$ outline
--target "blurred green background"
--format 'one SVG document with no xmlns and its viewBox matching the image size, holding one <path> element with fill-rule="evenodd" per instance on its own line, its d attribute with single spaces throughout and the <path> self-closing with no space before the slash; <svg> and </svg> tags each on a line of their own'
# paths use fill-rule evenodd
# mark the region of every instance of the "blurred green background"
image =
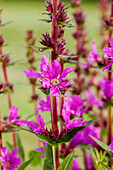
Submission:
<svg viewBox="0 0 113 170">
<path fill-rule="evenodd" d="M 28 65 L 26 65 L 26 43 L 24 39 L 27 30 L 31 29 L 34 30 L 34 35 L 37 40 L 36 46 L 40 46 L 39 41 L 41 37 L 41 33 L 51 32 L 51 24 L 46 23 L 38 20 L 47 17 L 40 14 L 45 11 L 44 6 L 45 5 L 44 0 L 2 0 L 0 3 L 0 8 L 3 8 L 3 12 L 2 17 L 3 22 L 14 21 L 10 24 L 0 28 L 0 34 L 2 34 L 6 44 L 9 46 L 4 47 L 3 50 L 4 53 L 11 53 L 9 57 L 13 60 L 20 60 L 19 63 L 7 68 L 9 81 L 10 83 L 14 84 L 14 94 L 12 94 L 12 104 L 16 106 L 16 107 L 20 107 L 19 112 L 23 119 L 33 113 L 35 111 L 33 110 L 34 104 L 28 103 L 31 93 L 31 88 L 28 83 L 28 79 L 24 76 L 23 70 L 28 69 Z M 85 12 L 86 18 L 86 29 L 88 34 L 89 46 L 91 49 L 91 41 L 94 39 L 99 47 L 100 41 L 99 29 L 100 23 L 100 14 L 98 6 L 98 2 L 95 0 L 83 0 L 82 7 Z M 20 133 L 24 148 L 26 154 L 29 150 L 34 149 L 37 145 L 36 137 L 30 134 L 23 132 Z M 75 28 L 65 28 L 65 38 L 67 42 L 67 48 L 73 52 L 75 52 L 75 41 L 72 36 L 72 34 Z M 0 109 L 2 116 L 9 115 L 8 108 L 7 99 L 7 95 L 2 95 L 0 99 Z M 10 134 L 4 134 L 3 136 L 4 142 L 5 146 L 5 140 L 12 141 Z M 75 9 L 69 8 L 68 15 L 71 19 L 73 13 Z M 37 54 L 37 59 L 40 59 L 45 53 L 48 57 L 48 52 L 45 52 Z M 5 82 L 2 74 L 2 70 L 0 70 L 0 82 Z M 43 113 L 44 118 L 46 118 L 46 122 L 49 120 L 48 113 Z M 37 91 L 40 95 L 40 99 L 42 99 L 44 95 L 37 89 Z M 70 6 L 70 0 L 65 0 L 67 6 Z M 29 166 L 26 170 L 37 170 L 34 168 Z M 40 69 L 39 62 L 38 61 L 37 66 L 38 72 Z M 74 22 L 71 23 L 74 25 Z M 38 169 L 41 169 L 40 166 Z"/>
</svg>

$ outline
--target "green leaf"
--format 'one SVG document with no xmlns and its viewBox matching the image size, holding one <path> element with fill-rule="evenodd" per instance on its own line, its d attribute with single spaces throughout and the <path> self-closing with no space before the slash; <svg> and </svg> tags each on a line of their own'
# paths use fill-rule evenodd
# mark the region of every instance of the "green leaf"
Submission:
<svg viewBox="0 0 113 170">
<path fill-rule="evenodd" d="M 31 150 L 28 155 L 29 155 L 29 159 L 30 158 L 34 157 L 33 161 L 31 163 L 32 166 L 36 166 L 41 164 L 39 163 L 41 163 L 42 159 L 41 155 L 42 153 L 35 150 Z"/>
<path fill-rule="evenodd" d="M 31 163 L 34 158 L 35 157 L 32 158 L 25 162 L 21 165 L 20 166 L 18 169 L 19 170 L 23 170 Z"/>
<path fill-rule="evenodd" d="M 23 148 L 20 138 L 18 134 L 16 134 L 17 144 L 19 150 L 19 154 L 22 159 L 23 163 L 25 161 L 25 157 Z"/>
<path fill-rule="evenodd" d="M 8 142 L 6 142 L 6 146 L 8 147 L 9 153 L 14 147 L 14 146 Z"/>
<path fill-rule="evenodd" d="M 104 149 L 108 152 L 110 152 L 109 146 L 105 144 L 96 138 L 90 135 L 89 136 L 96 142 Z"/>
<path fill-rule="evenodd" d="M 40 52 L 38 51 L 42 52 L 46 50 L 47 49 L 49 49 L 49 47 L 40 47 L 34 46 L 28 45 L 35 50 L 37 53 L 37 51 Z"/>
<path fill-rule="evenodd" d="M 100 119 L 101 118 L 95 118 L 97 119 L 93 119 L 89 121 L 88 122 L 87 124 L 83 126 L 77 127 L 70 129 L 69 133 L 68 131 L 67 133 L 63 138 L 58 140 L 57 143 L 62 143 L 69 142 L 77 133 L 85 128 L 96 121 Z"/>
<path fill-rule="evenodd" d="M 51 146 L 48 144 L 47 143 L 46 150 L 44 159 L 44 163 L 43 170 L 54 170 L 53 159 L 53 157 L 52 146 Z"/>
<path fill-rule="evenodd" d="M 94 148 L 91 147 L 91 149 L 92 157 L 95 168 L 97 168 L 98 164 L 97 156 Z"/>
<path fill-rule="evenodd" d="M 39 19 L 40 21 L 44 21 L 50 23 L 48 22 L 52 22 L 52 20 L 50 19 Z"/>
<path fill-rule="evenodd" d="M 102 163 L 101 162 L 102 166 L 106 169 L 104 170 L 113 170 L 111 168 Z"/>
<path fill-rule="evenodd" d="M 74 154 L 74 152 L 73 152 L 69 154 L 64 160 L 59 167 L 58 170 L 72 170 L 72 166 Z"/>
</svg>

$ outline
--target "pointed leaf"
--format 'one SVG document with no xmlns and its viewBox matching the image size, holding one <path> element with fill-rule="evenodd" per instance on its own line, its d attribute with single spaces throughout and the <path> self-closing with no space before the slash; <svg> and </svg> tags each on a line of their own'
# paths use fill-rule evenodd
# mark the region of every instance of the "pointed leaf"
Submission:
<svg viewBox="0 0 113 170">
<path fill-rule="evenodd" d="M 101 163 L 105 169 L 106 170 L 113 170 L 111 168 L 102 163 Z"/>
<path fill-rule="evenodd" d="M 52 146 L 51 146 L 48 144 L 47 143 L 46 150 L 44 159 L 44 163 L 43 170 L 54 170 L 53 159 L 53 157 Z"/>
<path fill-rule="evenodd" d="M 21 156 L 23 163 L 25 161 L 25 157 L 23 148 L 20 138 L 18 134 L 16 134 L 17 144 L 19 152 L 20 158 Z"/>
<path fill-rule="evenodd" d="M 34 158 L 35 157 L 32 158 L 25 162 L 21 165 L 20 166 L 18 169 L 19 170 L 23 170 L 31 163 Z"/>
<path fill-rule="evenodd" d="M 97 168 L 98 164 L 98 162 L 96 154 L 95 149 L 91 147 L 92 159 L 93 159 L 94 167 Z"/>
<path fill-rule="evenodd" d="M 95 118 L 97 119 L 93 119 L 89 121 L 88 122 L 87 124 L 83 126 L 77 127 L 70 129 L 69 133 L 68 131 L 67 133 L 63 138 L 58 140 L 57 143 L 62 143 L 69 142 L 78 132 L 82 130 L 86 127 L 98 120 L 101 118 Z"/>
<path fill-rule="evenodd" d="M 110 151 L 109 146 L 105 144 L 96 138 L 90 135 L 89 136 L 96 142 L 104 149 L 109 152 Z"/>
<path fill-rule="evenodd" d="M 31 150 L 28 155 L 29 155 L 29 158 L 35 157 L 34 158 L 31 163 L 31 166 L 36 166 L 41 164 L 42 159 L 41 155 L 42 153 L 35 150 Z"/>
<path fill-rule="evenodd" d="M 74 152 L 71 153 L 67 156 L 59 167 L 58 170 L 72 170 L 72 166 L 74 154 Z"/>
</svg>

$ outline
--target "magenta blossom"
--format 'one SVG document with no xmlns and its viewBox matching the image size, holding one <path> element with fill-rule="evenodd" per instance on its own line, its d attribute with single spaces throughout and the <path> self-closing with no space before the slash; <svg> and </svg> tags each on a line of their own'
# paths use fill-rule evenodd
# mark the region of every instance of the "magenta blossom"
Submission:
<svg viewBox="0 0 113 170">
<path fill-rule="evenodd" d="M 46 112 L 51 111 L 50 98 L 50 96 L 48 95 L 46 95 L 46 101 L 42 100 L 37 99 L 39 100 L 37 100 L 39 105 L 41 106 L 39 107 L 35 107 L 35 110 L 38 110 L 36 111 L 40 110 L 42 112 Z"/>
<path fill-rule="evenodd" d="M 95 62 L 96 60 L 97 62 L 98 56 L 96 44 L 93 40 L 92 43 L 93 52 L 92 50 L 89 54 L 89 59 L 91 60 L 86 63 L 81 65 L 85 65 L 85 68 L 87 68 L 91 66 L 91 64 Z"/>
<path fill-rule="evenodd" d="M 42 142 L 43 146 L 43 148 L 35 148 L 35 150 L 39 151 L 37 152 L 42 152 L 44 154 L 41 155 L 43 159 L 44 158 L 46 149 L 47 143 L 46 142 Z"/>
<path fill-rule="evenodd" d="M 17 158 L 18 152 L 18 148 L 12 149 L 10 155 L 7 147 L 2 147 L 1 150 L 1 156 L 0 156 L 2 167 L 3 165 L 3 170 L 13 170 L 18 169 L 20 164 L 22 163 L 22 159 L 21 158 Z"/>
<path fill-rule="evenodd" d="M 48 132 L 45 128 L 45 123 L 42 116 L 41 115 L 37 113 L 37 123 L 32 121 L 27 121 L 27 125 L 30 130 L 34 130 L 33 131 L 36 135 L 40 133 L 45 134 L 49 133 Z"/>
<path fill-rule="evenodd" d="M 113 150 L 113 142 L 109 145 L 109 148 L 112 152 Z"/>
<path fill-rule="evenodd" d="M 74 157 L 73 159 L 72 170 L 80 170 L 80 168 L 78 164 L 78 163 Z"/>
<path fill-rule="evenodd" d="M 40 110 L 42 112 L 50 112 L 51 110 L 50 100 L 50 96 L 48 95 L 46 95 L 46 101 L 42 100 L 37 99 L 39 100 L 37 100 L 39 105 L 41 106 L 39 107 L 35 107 L 35 110 L 39 111 Z M 56 100 L 57 104 L 58 106 L 58 100 Z"/>
<path fill-rule="evenodd" d="M 5 123 L 10 124 L 14 124 L 22 126 L 25 126 L 27 122 L 27 120 L 19 120 L 18 115 L 17 117 L 18 111 L 19 108 L 15 108 L 15 106 L 12 106 L 9 111 L 9 115 L 10 113 L 9 117 L 6 117 L 5 119 Z M 3 130 L 5 130 L 9 128 L 9 125 L 4 124 L 3 126 Z"/>
<path fill-rule="evenodd" d="M 110 100 L 112 98 L 113 94 L 113 76 L 111 80 L 106 80 L 102 77 L 100 81 L 100 86 L 103 92 L 103 93 L 107 100 Z"/>
<path fill-rule="evenodd" d="M 92 94 L 90 90 L 86 90 L 85 93 L 88 99 L 88 105 L 89 107 L 93 107 L 95 105 L 99 107 L 100 108 L 104 107 L 103 106 L 103 102 L 98 98 L 97 98 L 95 94 Z"/>
<path fill-rule="evenodd" d="M 68 122 L 66 120 L 70 121 L 68 120 L 70 120 L 70 115 L 73 115 L 80 116 L 86 112 L 87 111 L 87 107 L 86 109 L 83 109 L 83 105 L 85 101 L 86 103 L 86 99 L 82 99 L 81 100 L 80 95 L 75 95 L 71 97 L 73 98 L 70 98 L 67 94 L 65 97 L 65 101 L 63 106 L 62 115 L 65 121 Z"/>
<path fill-rule="evenodd" d="M 111 61 L 108 65 L 103 68 L 103 71 L 110 68 L 113 63 L 113 38 L 110 38 L 110 42 L 109 40 L 110 44 L 111 47 L 105 48 L 104 47 L 103 51 L 105 54 L 105 56 L 104 57 L 111 60 Z"/>
<path fill-rule="evenodd" d="M 48 63 L 48 58 L 45 56 L 43 56 L 41 60 L 40 67 L 41 72 L 43 75 L 43 76 L 40 74 L 32 70 L 28 70 L 24 71 L 25 75 L 29 78 L 40 78 L 42 81 L 42 87 L 46 89 L 47 88 L 51 89 L 50 90 L 50 94 L 53 96 L 57 96 L 58 98 L 61 94 L 60 89 L 64 89 L 66 87 L 71 85 L 72 84 L 68 81 L 64 80 L 66 78 L 67 74 L 73 71 L 75 69 L 69 68 L 67 68 L 63 71 L 61 76 L 59 77 L 58 77 L 61 71 L 61 67 L 57 59 L 53 61 L 52 65 L 50 67 L 50 63 Z"/>
</svg>

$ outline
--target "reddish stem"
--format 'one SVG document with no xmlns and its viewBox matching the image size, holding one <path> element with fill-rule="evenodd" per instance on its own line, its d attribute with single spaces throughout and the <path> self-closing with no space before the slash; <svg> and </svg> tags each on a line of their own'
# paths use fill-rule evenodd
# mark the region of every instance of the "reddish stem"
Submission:
<svg viewBox="0 0 113 170">
<path fill-rule="evenodd" d="M 111 106 L 109 106 L 108 117 L 108 125 L 107 130 L 108 128 L 108 132 L 107 135 L 108 133 L 107 139 L 108 137 L 108 146 L 111 142 L 112 132 L 112 117 L 111 110 Z M 111 17 L 110 15 L 111 26 L 113 26 L 113 0 L 111 2 Z M 111 72 L 108 72 L 108 79 L 111 80 L 112 74 Z M 112 30 L 110 30 L 109 33 L 109 40 L 112 36 Z M 110 70 L 113 68 L 108 69 Z M 110 44 L 109 45 L 110 47 Z"/>
<path fill-rule="evenodd" d="M 55 137 L 58 137 L 58 132 L 57 117 L 57 112 L 56 97 L 54 96 L 49 97 L 51 98 L 51 115 L 52 129 L 54 133 Z M 55 15 L 57 14 L 57 10 L 58 0 L 54 0 L 52 1 L 53 3 L 53 8 L 52 23 L 52 38 L 54 42 L 57 42 L 57 24 L 55 20 Z M 56 147 L 54 149 L 54 159 L 53 157 L 54 161 L 54 166 L 55 170 L 57 170 L 59 166 L 59 149 L 60 148 Z M 57 47 L 52 51 L 51 50 L 50 60 L 51 65 L 52 63 L 56 58 L 56 53 Z"/>
<path fill-rule="evenodd" d="M 3 60 L 2 67 L 3 73 L 5 82 L 7 85 L 8 81 L 8 78 L 6 68 L 6 66 Z M 12 134 L 13 142 L 13 146 L 16 147 L 17 147 L 16 142 L 16 134 L 14 131 Z M 8 95 L 8 102 L 9 110 L 12 105 L 11 102 L 11 96 L 9 92 Z M 2 54 L 2 50 L 0 47 L 0 54 Z"/>
</svg>

